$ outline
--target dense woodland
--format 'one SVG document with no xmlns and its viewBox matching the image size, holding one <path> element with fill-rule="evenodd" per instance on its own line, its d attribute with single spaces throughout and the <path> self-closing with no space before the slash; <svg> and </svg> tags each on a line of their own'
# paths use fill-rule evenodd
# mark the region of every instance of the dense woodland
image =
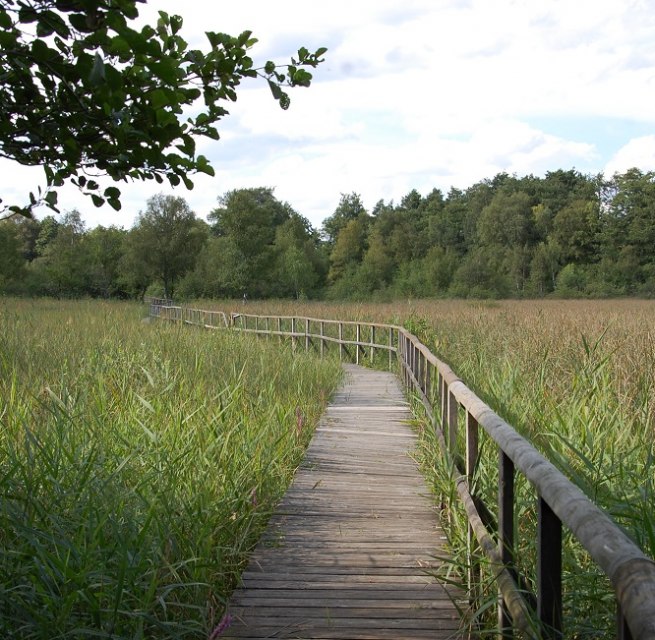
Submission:
<svg viewBox="0 0 655 640">
<path fill-rule="evenodd" d="M 423 196 L 413 189 L 397 203 L 380 201 L 368 212 L 357 193 L 344 194 L 319 231 L 287 203 L 278 201 L 271 188 L 241 189 L 225 193 L 205 221 L 192 212 L 183 198 L 159 194 L 148 201 L 131 230 L 101 226 L 87 230 L 78 211 L 39 220 L 14 217 L 0 222 L 0 291 L 8 294 L 68 297 L 139 297 L 149 293 L 185 299 L 204 297 L 294 297 L 352 299 L 407 297 L 430 297 L 655 296 L 655 173 L 632 169 L 609 179 L 559 169 L 541 177 L 517 177 L 502 173 L 462 190 L 452 188 L 446 196 L 438 188 Z"/>
</svg>

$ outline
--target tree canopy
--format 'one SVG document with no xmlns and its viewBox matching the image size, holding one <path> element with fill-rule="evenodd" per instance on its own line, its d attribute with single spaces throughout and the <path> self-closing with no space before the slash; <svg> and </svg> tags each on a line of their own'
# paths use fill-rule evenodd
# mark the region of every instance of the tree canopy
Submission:
<svg viewBox="0 0 655 640">
<path fill-rule="evenodd" d="M 397 204 L 378 201 L 369 216 L 356 193 L 341 196 L 333 215 L 327 217 L 321 234 L 289 204 L 278 200 L 270 187 L 231 190 L 218 199 L 218 206 L 208 216 L 210 225 L 195 217 L 183 199 L 162 195 L 151 199 L 131 230 L 97 228 L 87 231 L 76 212 L 39 221 L 20 217 L 0 222 L 0 293 L 67 296 L 130 296 L 174 294 L 178 299 L 203 297 L 224 298 L 317 297 L 384 300 L 411 297 L 576 297 L 635 296 L 655 297 L 655 173 L 632 169 L 607 179 L 602 176 L 584 176 L 575 171 L 547 173 L 545 177 L 499 175 L 463 190 L 453 189 L 444 197 L 437 189 L 423 196 L 413 189 Z"/>
<path fill-rule="evenodd" d="M 248 52 L 257 41 L 248 30 L 236 36 L 207 31 L 208 50 L 190 49 L 182 34 L 183 18 L 160 11 L 157 24 L 135 27 L 140 0 L 0 0 L 0 156 L 29 166 L 43 166 L 46 190 L 29 194 L 28 204 L 1 203 L 0 215 L 30 215 L 33 207 L 43 202 L 57 211 L 57 188 L 70 181 L 91 197 L 97 207 L 106 202 L 116 209 L 120 208 L 120 190 L 114 185 L 101 190 L 97 176 L 107 176 L 115 181 L 152 180 L 194 187 L 190 175 L 200 172 L 213 175 L 213 169 L 204 155 L 195 153 L 197 138 L 219 139 L 217 124 L 228 112 L 224 105 L 236 100 L 238 87 L 244 78 L 263 77 L 270 87 L 273 97 L 284 110 L 291 103 L 285 87 L 309 86 L 313 76 L 306 70 L 320 64 L 325 47 L 312 52 L 302 46 L 287 65 L 278 66 L 270 60 L 257 69 Z"/>
</svg>

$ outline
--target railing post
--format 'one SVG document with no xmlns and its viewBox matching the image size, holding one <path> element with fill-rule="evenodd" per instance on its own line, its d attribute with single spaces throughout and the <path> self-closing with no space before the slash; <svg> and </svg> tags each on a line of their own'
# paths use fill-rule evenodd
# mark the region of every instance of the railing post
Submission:
<svg viewBox="0 0 655 640">
<path fill-rule="evenodd" d="M 360 344 L 361 330 L 361 326 L 358 322 L 356 325 L 356 364 L 359 364 L 360 352 Z"/>
<path fill-rule="evenodd" d="M 321 319 L 320 324 L 320 353 L 322 359 L 324 356 L 325 347 L 324 330 L 324 323 Z"/>
<path fill-rule="evenodd" d="M 370 328 L 370 336 L 371 340 L 370 349 L 370 362 L 372 366 L 374 363 L 374 357 L 375 349 L 373 345 L 375 344 L 376 333 L 376 329 L 375 325 L 371 325 Z"/>
<path fill-rule="evenodd" d="M 631 632 L 624 617 L 621 606 L 617 602 L 616 622 L 617 620 L 616 634 L 617 640 L 634 640 Z"/>
<path fill-rule="evenodd" d="M 447 386 L 444 377 L 440 372 L 439 377 L 439 401 L 441 412 L 441 426 L 442 434 L 446 440 L 448 436 L 447 426 L 446 428 L 447 420 Z"/>
<path fill-rule="evenodd" d="M 310 322 L 309 318 L 305 318 L 305 345 L 306 351 L 309 351 L 310 347 Z"/>
<path fill-rule="evenodd" d="M 500 449 L 499 459 L 498 528 L 498 541 L 502 564 L 512 572 L 514 565 L 514 462 Z M 512 621 L 501 595 L 499 595 L 499 603 L 498 620 L 500 635 L 504 638 L 513 638 Z"/>
<path fill-rule="evenodd" d="M 340 361 L 343 360 L 343 325 L 340 321 L 338 327 L 339 349 L 339 355 Z"/>
<path fill-rule="evenodd" d="M 283 341 L 283 337 L 281 333 L 282 329 L 282 321 L 280 317 L 278 317 L 277 320 L 277 325 L 278 339 L 280 343 Z"/>
<path fill-rule="evenodd" d="M 389 328 L 388 333 L 389 352 L 388 354 L 389 370 L 393 369 L 392 368 L 392 358 L 393 338 L 394 330 L 391 328 Z M 400 342 L 399 340 L 398 349 L 400 349 Z"/>
<path fill-rule="evenodd" d="M 458 416 L 458 403 L 453 393 L 448 390 L 448 444 L 451 455 L 455 461 L 457 451 L 457 438 Z"/>
<path fill-rule="evenodd" d="M 479 603 L 481 576 L 480 573 L 480 565 L 477 559 L 477 541 L 472 527 L 469 521 L 467 529 L 467 544 L 468 578 L 469 601 L 472 606 L 476 607 Z M 477 421 L 469 411 L 466 411 L 466 474 L 469 491 L 472 495 L 472 490 L 479 452 L 479 425 Z"/>
<path fill-rule="evenodd" d="M 296 328 L 296 318 L 292 316 L 291 320 L 291 324 L 292 344 L 292 350 L 295 351 L 297 347 Z"/>
<path fill-rule="evenodd" d="M 538 499 L 538 560 L 537 575 L 538 597 L 538 616 L 542 624 L 542 632 L 544 638 L 558 639 L 562 637 L 562 523 L 541 495 Z"/>
</svg>

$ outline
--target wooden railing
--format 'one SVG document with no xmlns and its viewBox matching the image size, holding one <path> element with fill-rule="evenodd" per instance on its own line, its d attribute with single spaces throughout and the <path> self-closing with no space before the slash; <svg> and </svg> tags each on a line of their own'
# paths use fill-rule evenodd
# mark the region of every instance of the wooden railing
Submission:
<svg viewBox="0 0 655 640">
<path fill-rule="evenodd" d="M 436 432 L 443 454 L 449 462 L 456 487 L 469 519 L 469 547 L 471 551 L 469 585 L 473 592 L 477 583 L 475 555 L 479 549 L 491 562 L 500 592 L 499 629 L 503 637 L 511 637 L 513 628 L 532 638 L 564 638 L 566 631 L 562 626 L 562 528 L 566 527 L 610 580 L 617 599 L 617 639 L 655 640 L 655 565 L 620 528 L 573 483 L 468 388 L 445 363 L 440 360 L 415 336 L 402 327 L 384 324 L 296 317 L 229 314 L 153 304 L 150 315 L 210 328 L 227 328 L 291 340 L 293 344 L 324 353 L 332 345 L 338 348 L 339 357 L 359 362 L 375 359 L 377 353 L 386 352 L 389 367 L 396 365 L 406 387 L 419 398 Z M 537 528 L 536 596 L 528 593 L 517 572 L 515 560 L 515 479 L 518 472 L 528 479 L 536 492 Z M 472 493 L 474 473 L 478 462 L 480 429 L 484 430 L 497 447 L 499 470 L 498 504 L 494 509 Z M 464 451 L 458 451 L 458 431 L 461 425 L 465 430 Z M 496 520 L 495 530 L 490 530 L 491 519 Z"/>
</svg>

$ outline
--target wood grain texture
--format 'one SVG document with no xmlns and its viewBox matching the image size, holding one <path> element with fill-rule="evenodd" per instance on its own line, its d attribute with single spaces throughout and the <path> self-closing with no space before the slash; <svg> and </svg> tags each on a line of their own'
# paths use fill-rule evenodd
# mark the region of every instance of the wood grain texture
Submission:
<svg viewBox="0 0 655 640">
<path fill-rule="evenodd" d="M 453 600 L 461 600 L 464 595 L 434 578 L 443 556 L 443 533 L 428 489 L 411 456 L 416 438 L 408 425 L 411 415 L 395 375 L 346 364 L 346 380 L 326 411 L 294 481 L 271 520 L 242 577 L 242 585 L 234 593 L 229 609 L 234 621 L 221 638 L 331 638 L 348 639 L 459 638 L 459 616 Z"/>
</svg>

